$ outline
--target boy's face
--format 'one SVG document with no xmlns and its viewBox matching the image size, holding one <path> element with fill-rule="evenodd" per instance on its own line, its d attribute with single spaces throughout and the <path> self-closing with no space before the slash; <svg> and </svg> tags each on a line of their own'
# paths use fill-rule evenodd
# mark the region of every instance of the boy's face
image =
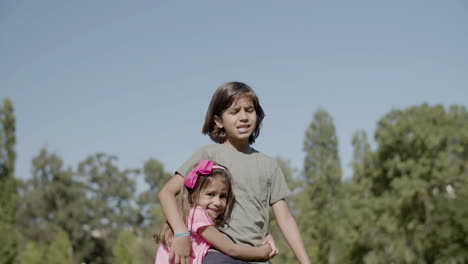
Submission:
<svg viewBox="0 0 468 264">
<path fill-rule="evenodd" d="M 257 122 L 257 116 L 252 100 L 245 96 L 239 98 L 227 109 L 222 113 L 221 117 L 215 116 L 214 119 L 215 123 L 218 128 L 224 128 L 229 143 L 244 143 L 244 144 L 249 142 L 249 138 L 255 130 Z"/>
</svg>

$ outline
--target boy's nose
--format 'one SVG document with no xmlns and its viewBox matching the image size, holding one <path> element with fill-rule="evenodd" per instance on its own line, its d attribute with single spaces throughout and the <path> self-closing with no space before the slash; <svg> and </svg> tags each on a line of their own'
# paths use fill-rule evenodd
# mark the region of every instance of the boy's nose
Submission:
<svg viewBox="0 0 468 264">
<path fill-rule="evenodd" d="M 245 111 L 241 111 L 240 114 L 240 119 L 243 120 L 247 120 L 248 118 L 248 117 Z"/>
</svg>

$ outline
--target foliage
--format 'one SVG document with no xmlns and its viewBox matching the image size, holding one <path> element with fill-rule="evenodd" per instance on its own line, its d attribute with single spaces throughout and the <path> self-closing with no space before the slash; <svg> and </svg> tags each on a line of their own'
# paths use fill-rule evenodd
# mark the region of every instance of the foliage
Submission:
<svg viewBox="0 0 468 264">
<path fill-rule="evenodd" d="M 465 263 L 468 259 L 466 251 L 468 245 L 466 240 L 468 217 L 466 206 L 461 205 L 468 202 L 466 194 L 467 187 L 466 166 L 468 155 L 468 114 L 464 107 L 452 106 L 447 110 L 442 106 L 430 106 L 426 104 L 402 110 L 393 110 L 379 121 L 375 136 L 377 147 L 376 151 L 366 154 L 353 180 L 356 186 L 354 209 L 360 209 L 360 220 L 354 223 L 358 230 L 358 236 L 354 244 L 352 252 L 356 260 L 366 263 Z"/>
<path fill-rule="evenodd" d="M 21 252 L 19 256 L 19 263 L 22 264 L 48 263 L 55 264 L 69 264 L 73 263 L 72 252 L 70 241 L 67 234 L 63 231 L 59 231 L 55 237 L 50 244 L 50 245 L 38 243 L 31 241 L 27 241 L 25 248 Z"/>
<path fill-rule="evenodd" d="M 164 165 L 159 161 L 155 159 L 150 159 L 145 162 L 143 170 L 144 175 L 148 190 L 141 193 L 138 198 L 137 202 L 139 206 L 139 210 L 142 215 L 142 224 L 145 226 L 151 225 L 155 219 L 155 213 L 159 208 L 159 202 L 157 194 L 162 186 L 171 178 L 171 174 L 164 170 Z"/>
<path fill-rule="evenodd" d="M 0 238 L 0 264 L 14 263 L 17 255 L 17 240 L 15 224 L 16 222 L 17 202 L 16 183 L 14 172 L 16 153 L 14 149 L 16 141 L 15 134 L 15 120 L 13 106 L 9 99 L 4 99 L 2 105 L 0 105 L 0 231 L 2 235 Z"/>
<path fill-rule="evenodd" d="M 0 239 L 0 243 L 2 243 L 0 246 L 0 263 L 15 263 L 15 261 L 17 253 L 17 249 L 16 251 L 17 246 L 16 229 L 15 231 L 14 225 L 5 223 L 0 223 L 0 232 L 2 235 Z"/>
<path fill-rule="evenodd" d="M 14 111 L 12 103 L 9 99 L 4 99 L 2 104 L 0 108 L 0 173 L 1 177 L 14 177 L 14 170 L 16 155 L 14 148 L 16 143 L 15 130 L 15 122 Z"/>
<path fill-rule="evenodd" d="M 138 214 L 132 205 L 134 199 L 135 185 L 134 176 L 138 175 L 139 171 L 135 169 L 129 169 L 121 170 L 113 163 L 118 160 L 115 156 L 107 155 L 103 153 L 98 153 L 87 158 L 78 165 L 78 173 L 81 178 L 81 181 L 85 183 L 87 202 L 85 209 L 88 220 L 86 223 L 92 238 L 91 242 L 93 246 L 91 250 L 83 260 L 88 263 L 107 263 L 112 262 L 112 247 L 116 241 L 119 230 L 137 225 Z"/>
<path fill-rule="evenodd" d="M 139 206 L 139 211 L 141 215 L 140 228 L 141 226 L 138 236 L 136 257 L 137 259 L 137 263 L 147 263 L 154 262 L 156 245 L 153 236 L 157 234 L 166 220 L 161 208 L 157 194 L 162 187 L 170 178 L 171 174 L 164 169 L 164 164 L 155 159 L 151 158 L 144 163 L 143 170 L 144 177 L 147 188 L 147 190 L 141 193 L 138 197 L 137 203 Z"/>
<path fill-rule="evenodd" d="M 43 262 L 44 251 L 45 251 L 43 247 L 39 246 L 38 243 L 33 242 L 29 241 L 19 255 L 19 263 L 22 264 L 42 264 Z"/>
<path fill-rule="evenodd" d="M 44 255 L 44 263 L 53 264 L 60 264 L 73 263 L 72 254 L 72 250 L 71 246 L 70 241 L 67 234 L 63 231 L 59 231 L 55 238 L 52 242 L 48 247 Z"/>
<path fill-rule="evenodd" d="M 130 264 L 134 263 L 135 257 L 135 247 L 134 249 L 135 243 L 135 238 L 133 234 L 130 230 L 125 230 L 121 232 L 120 231 L 117 241 L 114 246 L 112 250 L 113 254 L 115 258 L 115 263 L 118 264 Z"/>
<path fill-rule="evenodd" d="M 67 234 L 63 231 L 59 231 L 49 245 L 38 243 L 31 241 L 27 242 L 24 248 L 19 256 L 19 263 L 22 264 L 49 263 L 52 264 L 69 264 L 73 263 L 72 252 L 70 241 Z"/>
<path fill-rule="evenodd" d="M 313 262 L 326 263 L 341 263 L 339 247 L 342 240 L 339 235 L 342 228 L 342 224 L 339 215 L 341 211 L 341 172 L 340 161 L 338 153 L 338 141 L 333 120 L 329 113 L 324 110 L 319 110 L 314 113 L 314 118 L 306 132 L 306 136 L 304 142 L 304 149 L 306 153 L 304 164 L 304 171 L 305 183 L 304 190 L 298 196 L 298 207 L 301 212 L 298 218 L 304 240 L 306 245 L 312 245 L 307 248 L 309 255 L 313 257 Z"/>
<path fill-rule="evenodd" d="M 59 234 L 66 232 L 67 239 L 71 238 L 73 250 L 78 259 L 83 255 L 86 255 L 87 246 L 90 237 L 83 229 L 84 225 L 88 220 L 83 209 L 86 203 L 83 183 L 76 181 L 76 175 L 69 169 L 63 168 L 63 161 L 55 154 L 50 154 L 43 148 L 38 155 L 33 159 L 32 178 L 25 181 L 20 185 L 21 202 L 19 209 L 19 219 L 18 224 L 21 228 L 21 233 L 25 240 L 34 241 L 40 244 L 50 244 L 57 237 L 64 236 Z"/>
<path fill-rule="evenodd" d="M 352 179 L 342 180 L 337 137 L 332 117 L 324 110 L 316 111 L 304 138 L 304 172 L 298 173 L 286 159 L 277 159 L 294 194 L 286 200 L 298 223 L 308 253 L 313 263 L 468 263 L 468 144 L 468 114 L 465 108 L 460 106 L 443 107 L 424 104 L 401 110 L 393 110 L 380 119 L 375 132 L 375 147 L 371 148 L 366 133 L 358 131 L 354 134 L 352 144 L 354 149 L 352 166 L 354 173 Z M 146 184 L 140 194 L 136 195 L 135 178 L 141 174 L 139 169 L 118 169 L 116 157 L 102 153 L 91 155 L 78 164 L 76 171 L 67 167 L 58 155 L 43 149 L 33 158 L 31 176 L 25 180 L 16 180 L 14 176 L 15 144 L 13 106 L 7 99 L 0 108 L 0 232 L 0 263 L 153 263 L 156 246 L 152 237 L 165 221 L 156 193 L 171 176 L 164 168 L 164 164 L 156 159 L 147 159 L 141 170 Z M 270 216 L 270 230 L 280 251 L 272 263 L 298 263 L 278 228 L 274 218 Z"/>
</svg>

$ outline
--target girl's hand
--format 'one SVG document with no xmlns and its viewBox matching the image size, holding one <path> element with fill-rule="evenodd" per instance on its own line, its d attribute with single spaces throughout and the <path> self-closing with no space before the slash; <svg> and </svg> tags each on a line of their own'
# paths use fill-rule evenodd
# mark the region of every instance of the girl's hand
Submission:
<svg viewBox="0 0 468 264">
<path fill-rule="evenodd" d="M 262 244 L 264 245 L 260 245 L 259 248 L 260 249 L 262 250 L 263 258 L 265 260 L 271 259 L 271 255 L 272 249 L 270 245 L 268 244 Z"/>
<path fill-rule="evenodd" d="M 263 239 L 261 245 L 265 245 L 267 244 L 271 247 L 271 251 L 269 255 L 269 258 L 273 258 L 274 256 L 278 255 L 279 252 L 277 248 L 274 240 L 270 233 Z"/>
<path fill-rule="evenodd" d="M 191 242 L 189 237 L 174 237 L 172 243 L 169 258 L 172 259 L 174 264 L 190 264 L 191 250 Z"/>
</svg>

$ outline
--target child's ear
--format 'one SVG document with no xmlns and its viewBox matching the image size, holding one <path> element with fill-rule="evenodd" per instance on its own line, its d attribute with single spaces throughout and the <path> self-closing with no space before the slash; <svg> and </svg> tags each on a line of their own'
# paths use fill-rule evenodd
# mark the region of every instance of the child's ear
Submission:
<svg viewBox="0 0 468 264">
<path fill-rule="evenodd" d="M 214 121 L 217 127 L 221 129 L 222 127 L 223 129 L 223 126 L 222 119 L 216 115 L 214 117 Z"/>
</svg>

